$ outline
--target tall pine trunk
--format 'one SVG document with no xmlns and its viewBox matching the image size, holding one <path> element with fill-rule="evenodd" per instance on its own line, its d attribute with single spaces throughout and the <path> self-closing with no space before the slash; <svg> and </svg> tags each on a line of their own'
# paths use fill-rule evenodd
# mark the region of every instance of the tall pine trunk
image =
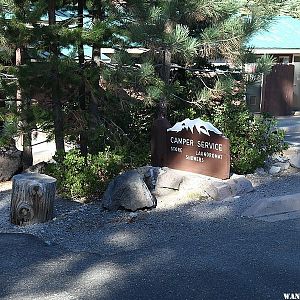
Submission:
<svg viewBox="0 0 300 300">
<path fill-rule="evenodd" d="M 59 94 L 59 75 L 57 63 L 58 63 L 58 46 L 56 41 L 53 41 L 50 46 L 50 52 L 51 52 L 50 56 L 52 65 L 51 69 L 52 79 L 52 84 L 51 88 L 52 92 L 53 114 L 54 124 L 54 130 L 56 147 L 56 151 L 63 152 L 65 151 L 64 142 L 64 127 L 62 106 Z M 56 14 L 55 16 L 56 0 L 48 0 L 48 4 L 49 26 L 56 24 Z"/>
<path fill-rule="evenodd" d="M 163 54 L 162 64 L 161 77 L 165 84 L 165 85 L 169 85 L 170 80 L 171 60 L 171 54 L 169 50 L 168 49 L 164 49 L 162 54 Z M 165 95 L 161 97 L 158 107 L 158 117 L 161 118 L 167 118 L 167 100 Z"/>
<path fill-rule="evenodd" d="M 3 94 L 2 94 L 0 90 L 0 108 L 4 108 L 5 106 L 5 98 Z M 0 120 L 0 135 L 2 130 L 3 130 L 4 123 L 5 122 Z"/>
<path fill-rule="evenodd" d="M 87 111 L 86 110 L 86 104 L 85 89 L 84 70 L 83 72 L 84 60 L 84 48 L 82 42 L 78 47 L 79 64 L 81 69 L 81 75 L 82 79 L 79 88 L 79 102 L 80 108 L 83 112 Z M 86 157 L 88 153 L 87 140 L 87 134 L 85 126 L 80 133 L 79 139 L 80 145 L 80 150 L 82 155 Z M 85 0 L 79 0 L 78 3 L 78 27 L 82 29 L 83 29 L 83 15 L 85 3 Z M 84 113 L 84 117 L 86 114 Z"/>
<path fill-rule="evenodd" d="M 99 95 L 101 94 L 100 79 L 101 74 L 99 76 L 99 80 L 97 84 L 92 81 L 93 86 L 90 86 L 89 89 L 91 94 L 89 98 L 88 111 L 89 120 L 88 127 L 90 137 L 95 136 L 97 127 L 99 124 L 99 117 L 100 113 L 98 105 L 99 103 L 98 99 L 93 94 L 93 89 L 97 89 L 97 91 L 100 91 Z M 93 21 L 98 22 L 103 20 L 103 10 L 102 1 L 101 0 L 97 1 L 94 1 L 93 10 Z M 101 71 L 100 69 L 101 67 L 100 63 L 101 57 L 101 47 L 98 42 L 97 44 L 93 44 L 92 54 L 92 58 L 98 67 L 99 75 Z M 99 145 L 91 145 L 91 152 L 95 153 L 98 151 Z"/>
<path fill-rule="evenodd" d="M 152 125 L 151 136 L 151 162 L 152 166 L 157 166 L 162 167 L 167 165 L 166 141 L 167 137 L 166 136 L 167 129 L 171 127 L 170 123 L 167 119 L 167 99 L 164 94 L 160 99 L 157 110 L 158 116 L 154 121 Z M 162 66 L 160 74 L 161 78 L 164 82 L 166 86 L 169 85 L 170 78 L 171 62 L 171 53 L 166 48 L 162 53 L 163 57 L 162 62 Z"/>
<path fill-rule="evenodd" d="M 22 144 L 23 144 L 22 163 L 22 169 L 25 170 L 31 166 L 32 166 L 33 162 L 32 145 L 32 133 L 31 128 L 28 128 L 28 115 L 29 111 L 31 108 L 31 103 L 30 99 L 27 99 L 23 97 L 21 88 L 19 87 L 17 91 L 17 96 L 16 94 L 18 108 L 21 114 L 22 124 L 24 131 L 21 136 Z M 22 65 L 23 61 L 23 56 L 24 48 L 20 47 L 16 49 L 16 65 L 17 67 Z"/>
</svg>

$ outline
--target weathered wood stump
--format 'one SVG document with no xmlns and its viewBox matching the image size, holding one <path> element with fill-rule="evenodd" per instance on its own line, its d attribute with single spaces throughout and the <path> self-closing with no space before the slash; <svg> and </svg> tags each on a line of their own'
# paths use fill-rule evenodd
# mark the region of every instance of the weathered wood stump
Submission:
<svg viewBox="0 0 300 300">
<path fill-rule="evenodd" d="M 11 223 L 23 226 L 38 223 L 42 223 L 52 219 L 53 213 L 53 208 L 56 190 L 56 179 L 47 175 L 35 173 L 26 173 L 13 176 L 13 181 L 11 203 Z"/>
</svg>

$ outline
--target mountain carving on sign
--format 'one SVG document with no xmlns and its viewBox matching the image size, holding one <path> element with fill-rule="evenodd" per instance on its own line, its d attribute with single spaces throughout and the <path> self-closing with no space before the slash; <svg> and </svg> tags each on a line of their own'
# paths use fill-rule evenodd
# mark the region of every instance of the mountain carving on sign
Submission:
<svg viewBox="0 0 300 300">
<path fill-rule="evenodd" d="M 199 133 L 199 134 L 203 133 L 204 134 L 210 136 L 209 130 L 210 131 L 215 133 L 218 135 L 222 135 L 222 132 L 220 131 L 209 122 L 204 121 L 199 118 L 198 118 L 191 120 L 188 118 L 181 122 L 177 122 L 174 126 L 166 130 L 168 131 L 179 132 L 183 130 L 183 129 L 190 130 L 193 134 L 194 132 L 194 126 Z"/>
</svg>

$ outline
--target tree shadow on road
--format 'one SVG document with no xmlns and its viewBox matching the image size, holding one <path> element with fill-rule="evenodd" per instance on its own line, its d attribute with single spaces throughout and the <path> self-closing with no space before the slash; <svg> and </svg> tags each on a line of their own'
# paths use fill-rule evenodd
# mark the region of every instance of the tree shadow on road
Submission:
<svg viewBox="0 0 300 300">
<path fill-rule="evenodd" d="M 239 199 L 217 202 L 199 202 L 186 204 L 176 208 L 161 211 L 157 210 L 140 212 L 133 217 L 127 212 L 110 213 L 100 210 L 99 205 L 93 204 L 83 211 L 77 203 L 70 211 L 74 222 L 73 228 L 62 227 L 62 230 L 71 230 L 69 249 L 62 247 L 66 241 L 56 244 L 51 242 L 50 245 L 30 235 L 18 234 L 0 234 L 0 241 L 0 299 L 265 299 L 283 299 L 283 293 L 299 292 L 300 264 L 300 220 L 295 220 L 273 223 L 268 223 L 240 217 L 241 204 L 237 207 L 233 201 L 244 201 L 246 207 L 257 194 L 251 193 Z M 257 186 L 256 191 L 261 197 L 277 192 L 267 185 Z M 79 214 L 94 211 L 98 208 L 99 212 L 88 221 L 88 216 L 80 218 Z M 298 175 L 290 179 L 296 181 L 300 179 Z M 99 216 L 99 224 L 93 225 Z M 78 252 L 87 249 L 91 252 Z M 0 214 L 5 212 L 0 208 Z M 290 189 L 282 192 L 289 193 Z"/>
</svg>

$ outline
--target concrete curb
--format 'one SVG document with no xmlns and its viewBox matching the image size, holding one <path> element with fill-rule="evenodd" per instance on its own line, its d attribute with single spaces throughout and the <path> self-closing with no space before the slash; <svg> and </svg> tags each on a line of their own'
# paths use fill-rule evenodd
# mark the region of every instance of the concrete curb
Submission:
<svg viewBox="0 0 300 300">
<path fill-rule="evenodd" d="M 291 219 L 300 218 L 300 193 L 289 195 L 261 199 L 252 206 L 245 211 L 242 215 L 244 217 L 248 217 L 266 221 L 272 222 Z"/>
</svg>

